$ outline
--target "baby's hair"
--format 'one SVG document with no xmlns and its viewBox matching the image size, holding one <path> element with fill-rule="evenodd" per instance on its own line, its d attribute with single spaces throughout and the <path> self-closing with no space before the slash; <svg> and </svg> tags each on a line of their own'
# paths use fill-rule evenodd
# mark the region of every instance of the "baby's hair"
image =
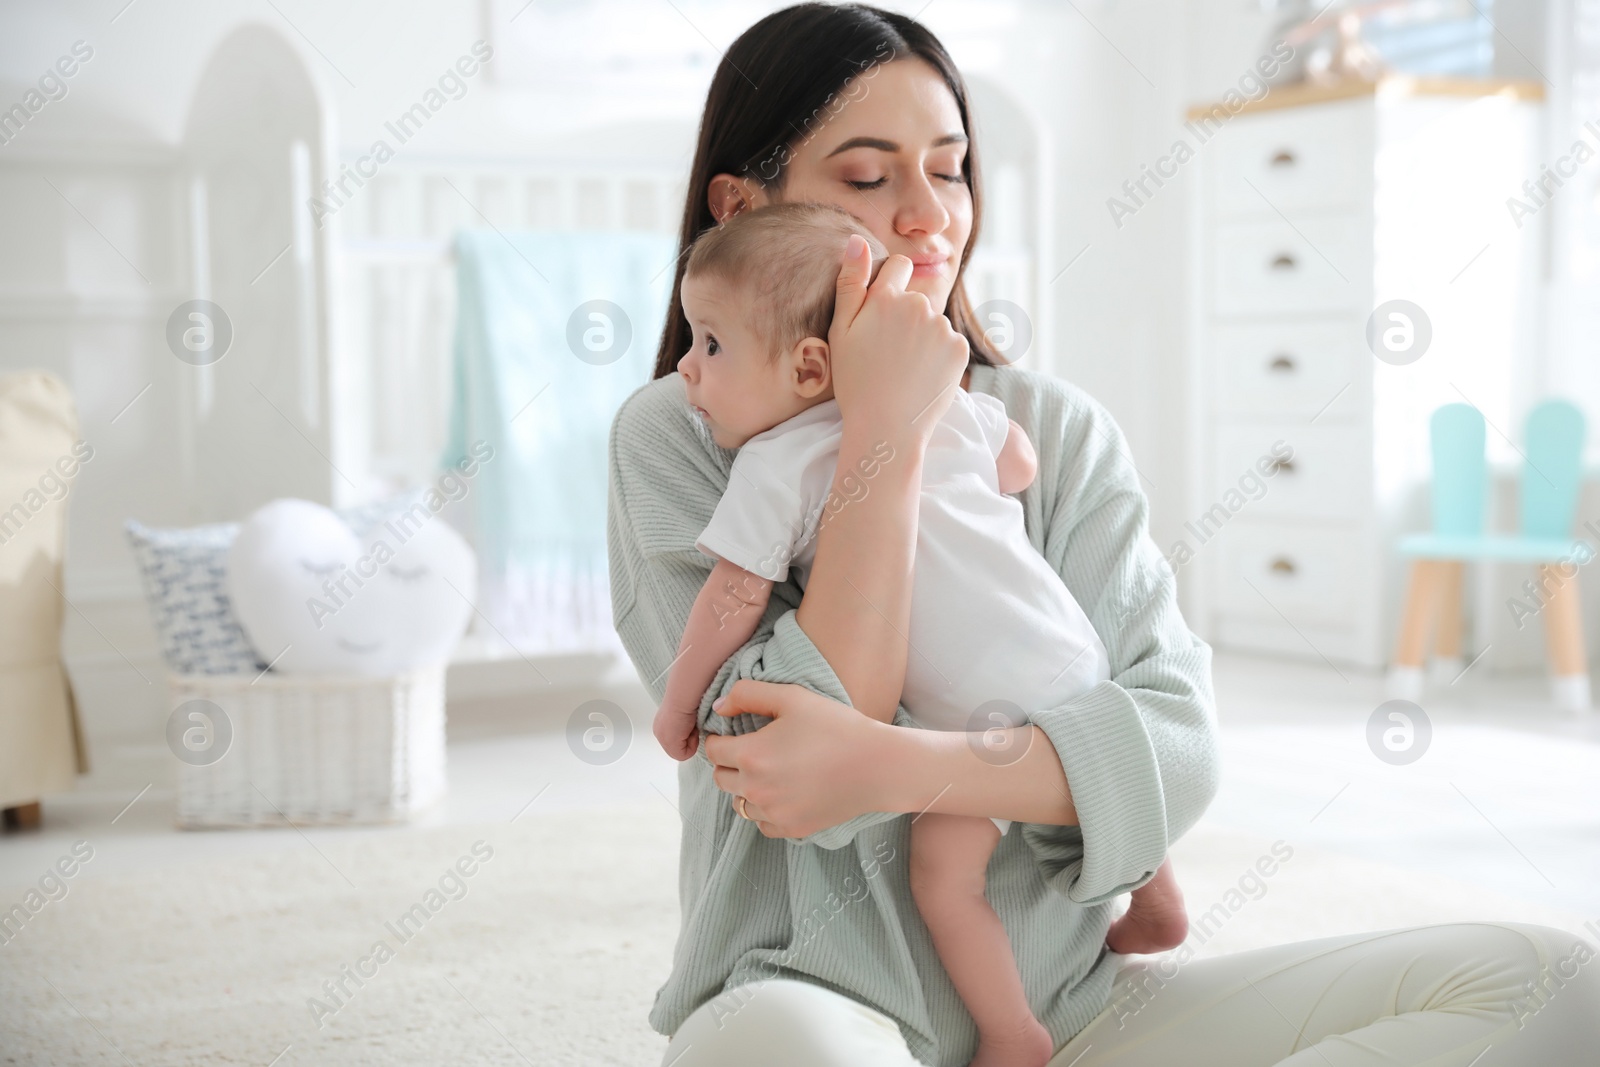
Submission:
<svg viewBox="0 0 1600 1067">
<path fill-rule="evenodd" d="M 887 257 L 886 247 L 848 211 L 813 201 L 780 202 L 740 213 L 700 235 L 691 246 L 684 277 L 711 276 L 738 288 L 749 299 L 748 310 L 757 333 L 768 344 L 768 359 L 774 359 L 804 337 L 827 338 L 835 307 L 837 276 L 849 235 L 856 232 L 867 241 L 871 258 L 870 279 Z"/>
</svg>

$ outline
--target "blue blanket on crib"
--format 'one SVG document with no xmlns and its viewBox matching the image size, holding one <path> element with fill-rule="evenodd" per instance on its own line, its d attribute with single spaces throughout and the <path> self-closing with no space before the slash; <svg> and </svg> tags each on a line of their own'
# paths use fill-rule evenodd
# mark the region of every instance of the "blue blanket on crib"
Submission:
<svg viewBox="0 0 1600 1067">
<path fill-rule="evenodd" d="M 494 455 L 471 481 L 471 504 L 480 564 L 488 579 L 515 567 L 546 568 L 555 561 L 604 574 L 607 479 L 606 454 L 610 423 L 621 401 L 649 380 L 674 277 L 675 240 L 665 235 L 628 232 L 557 232 L 466 230 L 456 236 L 458 308 L 454 346 L 454 398 L 444 461 L 451 466 L 491 445 Z"/>
</svg>

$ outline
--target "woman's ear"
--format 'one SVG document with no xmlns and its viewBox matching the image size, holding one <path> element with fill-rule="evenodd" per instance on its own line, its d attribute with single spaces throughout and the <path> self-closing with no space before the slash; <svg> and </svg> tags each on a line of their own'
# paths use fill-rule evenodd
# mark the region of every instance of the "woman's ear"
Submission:
<svg viewBox="0 0 1600 1067">
<path fill-rule="evenodd" d="M 805 399 L 812 399 L 828 390 L 831 385 L 831 368 L 829 347 L 825 340 L 815 337 L 808 337 L 798 341 L 789 354 L 791 380 L 798 395 Z"/>
<path fill-rule="evenodd" d="M 727 173 L 719 173 L 710 180 L 708 187 L 708 205 L 714 217 L 719 224 L 744 210 L 752 210 L 766 203 L 765 191 L 756 182 Z"/>
</svg>

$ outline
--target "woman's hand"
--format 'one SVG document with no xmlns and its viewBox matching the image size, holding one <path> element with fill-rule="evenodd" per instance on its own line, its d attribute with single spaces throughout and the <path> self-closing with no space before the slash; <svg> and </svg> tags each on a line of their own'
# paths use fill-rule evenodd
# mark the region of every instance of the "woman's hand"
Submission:
<svg viewBox="0 0 1600 1067">
<path fill-rule="evenodd" d="M 905 289 L 914 267 L 905 255 L 889 255 L 869 289 L 870 255 L 866 240 L 853 233 L 848 241 L 837 283 L 836 308 L 828 336 L 834 390 L 846 428 L 862 427 L 876 436 L 924 443 L 951 401 L 968 363 L 969 343 L 920 291 Z"/>
<path fill-rule="evenodd" d="M 719 715 L 729 716 L 748 712 L 772 718 L 774 722 L 754 732 L 736 736 L 706 734 L 705 747 L 718 789 L 747 799 L 742 807 L 766 837 L 799 839 L 868 812 L 880 810 L 879 785 L 894 727 L 869 719 L 856 710 L 797 684 L 779 684 L 743 679 L 713 707 Z"/>
</svg>

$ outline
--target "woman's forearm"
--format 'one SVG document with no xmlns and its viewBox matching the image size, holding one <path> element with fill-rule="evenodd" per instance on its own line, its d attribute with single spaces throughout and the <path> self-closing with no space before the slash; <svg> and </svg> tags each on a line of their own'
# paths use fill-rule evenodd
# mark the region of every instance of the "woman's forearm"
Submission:
<svg viewBox="0 0 1600 1067">
<path fill-rule="evenodd" d="M 907 640 L 924 445 L 910 432 L 874 434 L 845 426 L 832 491 L 825 507 L 816 553 L 796 621 L 835 672 L 855 708 L 879 722 L 891 723 L 902 691 L 908 655 Z"/>
<path fill-rule="evenodd" d="M 1053 744 L 1039 726 L 1027 725 L 1003 731 L 1014 745 L 1002 754 L 992 751 L 980 754 L 982 735 L 891 726 L 878 736 L 878 748 L 867 761 L 879 776 L 879 806 L 875 810 L 919 813 L 924 811 L 998 818 L 1052 825 L 1076 825 L 1078 820 L 1069 784 Z"/>
</svg>

